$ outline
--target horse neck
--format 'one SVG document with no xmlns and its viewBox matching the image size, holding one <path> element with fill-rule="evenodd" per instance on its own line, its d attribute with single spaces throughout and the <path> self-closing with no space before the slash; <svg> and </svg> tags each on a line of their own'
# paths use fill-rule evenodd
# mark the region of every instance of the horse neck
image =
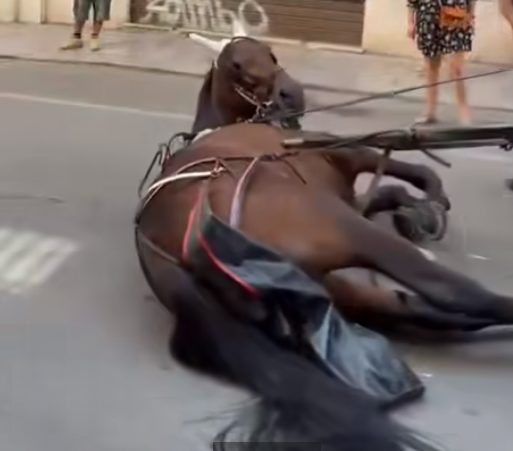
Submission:
<svg viewBox="0 0 513 451">
<path fill-rule="evenodd" d="M 198 97 L 196 109 L 196 114 L 192 130 L 193 134 L 209 128 L 216 128 L 223 125 L 222 120 L 222 116 L 215 107 L 212 91 L 213 75 L 214 69 L 212 67 L 206 75 Z"/>
</svg>

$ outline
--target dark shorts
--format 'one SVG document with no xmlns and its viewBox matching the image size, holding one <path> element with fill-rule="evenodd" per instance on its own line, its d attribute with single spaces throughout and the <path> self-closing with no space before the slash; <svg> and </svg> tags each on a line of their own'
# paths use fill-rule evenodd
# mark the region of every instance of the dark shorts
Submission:
<svg viewBox="0 0 513 451">
<path fill-rule="evenodd" d="M 110 10 L 111 0 L 74 0 L 73 7 L 73 11 L 76 22 L 84 22 L 88 20 L 91 7 L 93 10 L 93 20 L 96 22 L 110 20 Z"/>
</svg>

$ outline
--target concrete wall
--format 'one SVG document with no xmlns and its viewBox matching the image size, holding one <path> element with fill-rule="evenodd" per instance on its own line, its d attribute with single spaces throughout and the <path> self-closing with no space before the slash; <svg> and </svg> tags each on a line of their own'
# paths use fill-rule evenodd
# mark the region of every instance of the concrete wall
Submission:
<svg viewBox="0 0 513 451">
<path fill-rule="evenodd" d="M 18 5 L 18 21 L 26 23 L 41 23 L 44 19 L 45 13 L 44 6 L 44 0 L 19 0 Z"/>
<path fill-rule="evenodd" d="M 378 53 L 403 56 L 420 57 L 413 42 L 406 37 L 407 11 L 406 0 L 366 0 L 366 9 L 364 29 L 363 46 L 365 50 Z M 498 11 L 497 0 L 477 0 L 476 15 L 476 32 L 473 51 L 469 56 L 470 60 L 492 63 L 506 64 L 513 63 L 513 33 Z"/>
<path fill-rule="evenodd" d="M 17 0 L 0 0 L 0 22 L 14 22 L 17 17 Z"/>
<path fill-rule="evenodd" d="M 365 18 L 362 47 L 366 50 L 371 52 L 420 58 L 419 53 L 416 49 L 415 44 L 406 37 L 406 23 L 407 15 L 406 0 L 366 0 Z M 474 44 L 474 50 L 470 56 L 470 60 L 493 63 L 506 64 L 513 64 L 513 34 L 498 11 L 497 0 L 477 0 L 477 26 Z M 57 23 L 69 24 L 73 22 L 72 9 L 73 0 L 0 0 L 0 22 Z M 129 19 L 130 0 L 112 0 L 111 21 L 105 27 L 114 28 L 124 25 Z"/>
</svg>

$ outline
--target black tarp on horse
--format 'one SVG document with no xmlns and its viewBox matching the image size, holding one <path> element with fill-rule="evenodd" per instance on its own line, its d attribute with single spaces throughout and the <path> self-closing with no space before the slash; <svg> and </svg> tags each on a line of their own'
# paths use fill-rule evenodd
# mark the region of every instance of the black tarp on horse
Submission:
<svg viewBox="0 0 513 451">
<path fill-rule="evenodd" d="M 182 259 L 184 264 L 199 280 L 221 296 L 228 309 L 237 315 L 248 316 L 247 311 L 264 309 L 266 315 L 254 325 L 262 328 L 273 340 L 315 361 L 334 376 L 363 391 L 384 406 L 394 405 L 422 396 L 425 387 L 415 374 L 394 351 L 384 337 L 357 324 L 350 324 L 335 310 L 326 290 L 291 262 L 271 249 L 250 239 L 239 231 L 230 227 L 212 213 L 205 188 L 191 214 L 188 230 L 184 238 Z"/>
</svg>

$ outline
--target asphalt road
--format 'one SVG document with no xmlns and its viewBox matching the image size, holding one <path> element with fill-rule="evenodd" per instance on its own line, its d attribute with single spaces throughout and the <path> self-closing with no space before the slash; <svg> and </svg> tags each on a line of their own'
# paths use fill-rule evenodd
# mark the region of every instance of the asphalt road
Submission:
<svg viewBox="0 0 513 451">
<path fill-rule="evenodd" d="M 199 82 L 195 79 L 95 67 L 3 62 L 0 66 L 0 449 L 8 451 L 190 451 L 204 449 L 213 425 L 200 420 L 231 407 L 243 394 L 181 369 L 166 353 L 171 319 L 152 297 L 139 270 L 133 244 L 132 217 L 137 200 L 136 187 L 157 146 L 174 132 L 189 128 Z M 473 341 L 398 344 L 428 386 L 426 400 L 401 412 L 408 422 L 425 430 L 454 451 L 510 451 L 513 435 L 511 420 L 513 413 L 513 332 L 501 330 L 478 335 Z M 498 291 L 513 294 L 513 195 L 503 188 L 503 179 L 513 174 L 513 157 L 497 149 L 450 151 L 445 155 L 455 164 L 451 170 L 437 168 L 443 176 L 454 205 L 448 238 L 430 247 L 441 261 L 470 275 Z M 357 131 L 408 125 L 421 107 L 417 103 L 386 100 L 337 113 L 312 115 L 306 122 L 308 128 Z M 513 114 L 483 110 L 475 113 L 483 121 L 513 121 Z M 310 93 L 315 103 L 343 99 L 331 93 Z M 423 160 L 419 155 L 408 155 L 403 158 Z M 450 119 L 451 109 L 446 107 L 443 114 Z"/>
</svg>

